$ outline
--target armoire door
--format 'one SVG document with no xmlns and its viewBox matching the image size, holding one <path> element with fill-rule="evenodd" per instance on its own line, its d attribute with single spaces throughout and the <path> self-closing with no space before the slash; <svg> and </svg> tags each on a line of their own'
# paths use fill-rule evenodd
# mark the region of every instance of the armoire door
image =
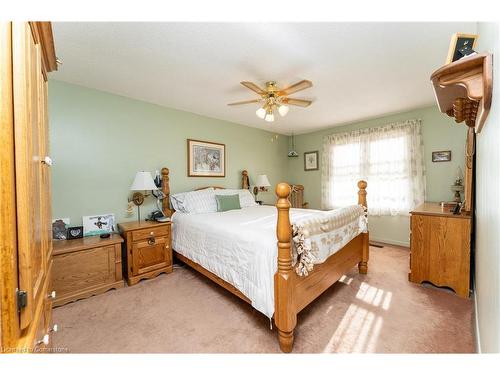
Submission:
<svg viewBox="0 0 500 375">
<path fill-rule="evenodd" d="M 47 83 L 43 68 L 40 44 L 36 43 L 33 31 L 28 23 L 12 23 L 13 50 L 14 137 L 15 149 L 18 249 L 19 289 L 26 294 L 26 306 L 20 310 L 20 328 L 24 329 L 29 325 L 34 316 L 36 309 L 45 297 L 44 290 L 50 256 L 50 238 L 49 233 L 51 225 L 50 212 L 50 202 L 47 202 L 47 191 L 50 187 L 48 181 L 50 177 L 45 161 L 46 153 L 48 149 L 46 104 L 47 100 Z"/>
</svg>

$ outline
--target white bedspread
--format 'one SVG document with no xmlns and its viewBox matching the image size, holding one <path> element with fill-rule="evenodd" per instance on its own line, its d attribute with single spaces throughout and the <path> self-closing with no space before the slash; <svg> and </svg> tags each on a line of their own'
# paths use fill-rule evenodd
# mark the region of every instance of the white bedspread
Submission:
<svg viewBox="0 0 500 375">
<path fill-rule="evenodd" d="M 277 210 L 274 206 L 257 206 L 223 212 L 196 214 L 187 214 L 176 212 L 173 216 L 173 249 L 184 256 L 197 263 L 234 286 L 250 299 L 254 308 L 271 318 L 274 312 L 274 275 L 277 270 L 277 245 L 276 232 Z M 306 219 L 322 212 L 316 210 L 290 209 L 292 222 Z M 352 214 L 352 206 L 336 210 L 340 218 Z M 364 229 L 360 225 L 359 231 L 352 232 L 352 238 L 344 238 L 343 244 L 347 243 Z M 344 245 L 329 249 L 329 254 L 323 254 L 324 258 L 339 250 Z M 345 225 L 353 225 L 353 221 L 338 220 Z M 340 233 L 343 227 L 338 227 Z M 360 222 L 359 218 L 354 220 Z"/>
</svg>

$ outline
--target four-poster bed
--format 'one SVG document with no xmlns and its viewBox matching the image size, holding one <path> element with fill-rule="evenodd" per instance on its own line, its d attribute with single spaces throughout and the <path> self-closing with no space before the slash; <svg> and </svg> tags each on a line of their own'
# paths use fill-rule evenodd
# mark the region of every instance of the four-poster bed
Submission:
<svg viewBox="0 0 500 375">
<path fill-rule="evenodd" d="M 322 263 L 314 265 L 314 269 L 306 276 L 300 276 L 295 272 L 293 264 L 291 215 L 290 211 L 291 205 L 289 199 L 291 188 L 287 183 L 279 183 L 275 190 L 278 199 L 276 203 L 277 214 L 273 211 L 276 218 L 277 256 L 277 267 L 274 276 L 274 320 L 278 331 L 280 348 L 284 352 L 291 352 L 294 339 L 294 329 L 297 323 L 297 314 L 345 274 L 352 270 L 354 266 L 358 265 L 359 273 L 367 274 L 369 251 L 369 235 L 367 230 L 357 235 L 340 249 L 332 254 Z M 218 284 L 248 303 L 252 303 L 251 299 L 235 286 L 188 257 L 178 252 L 174 245 L 174 253 L 175 257 Z M 163 211 L 167 214 L 174 212 L 170 207 L 169 168 L 162 168 L 162 190 L 166 197 L 162 203 Z M 358 204 L 364 208 L 364 215 L 366 215 L 366 191 L 367 183 L 363 181 L 358 181 Z M 242 171 L 242 189 L 248 189 L 249 185 L 248 171 Z M 176 232 L 176 220 L 174 214 L 173 221 L 173 231 Z M 273 207 L 261 208 L 269 211 Z M 220 187 L 214 187 L 218 189 L 225 189 Z M 363 215 L 363 210 L 358 209 Z"/>
</svg>

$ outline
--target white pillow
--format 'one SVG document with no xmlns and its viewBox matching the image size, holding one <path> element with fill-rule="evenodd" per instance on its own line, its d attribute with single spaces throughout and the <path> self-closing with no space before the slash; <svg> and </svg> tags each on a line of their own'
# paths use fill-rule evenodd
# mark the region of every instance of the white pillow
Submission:
<svg viewBox="0 0 500 375">
<path fill-rule="evenodd" d="M 217 204 L 215 196 L 215 191 L 213 188 L 203 189 L 205 190 L 194 191 L 186 193 L 183 204 L 186 213 L 206 213 L 217 212 Z"/>
<path fill-rule="evenodd" d="M 240 204 L 241 208 L 256 206 L 258 205 L 255 201 L 254 197 L 250 191 L 246 189 L 220 189 L 216 191 L 216 195 L 231 195 L 238 194 L 239 196 Z"/>
<path fill-rule="evenodd" d="M 186 213 L 186 210 L 184 206 L 184 202 L 187 192 L 181 192 L 183 193 L 179 193 L 171 195 L 170 194 L 170 199 L 171 205 L 174 210 L 179 212 Z"/>
</svg>

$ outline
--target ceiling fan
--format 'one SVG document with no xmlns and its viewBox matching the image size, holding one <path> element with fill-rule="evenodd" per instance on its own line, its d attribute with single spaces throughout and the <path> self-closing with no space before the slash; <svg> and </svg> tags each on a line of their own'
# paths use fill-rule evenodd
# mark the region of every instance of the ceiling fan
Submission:
<svg viewBox="0 0 500 375">
<path fill-rule="evenodd" d="M 274 112 L 276 109 L 281 116 L 285 116 L 289 110 L 289 105 L 307 107 L 313 102 L 309 100 L 290 98 L 287 96 L 300 91 L 309 88 L 313 86 L 312 82 L 308 80 L 302 80 L 284 89 L 279 89 L 276 85 L 275 81 L 266 82 L 266 89 L 261 88 L 253 82 L 244 81 L 239 83 L 261 96 L 258 99 L 229 103 L 229 106 L 256 103 L 262 103 L 262 105 L 256 112 L 256 116 L 269 122 L 274 122 Z"/>
</svg>

